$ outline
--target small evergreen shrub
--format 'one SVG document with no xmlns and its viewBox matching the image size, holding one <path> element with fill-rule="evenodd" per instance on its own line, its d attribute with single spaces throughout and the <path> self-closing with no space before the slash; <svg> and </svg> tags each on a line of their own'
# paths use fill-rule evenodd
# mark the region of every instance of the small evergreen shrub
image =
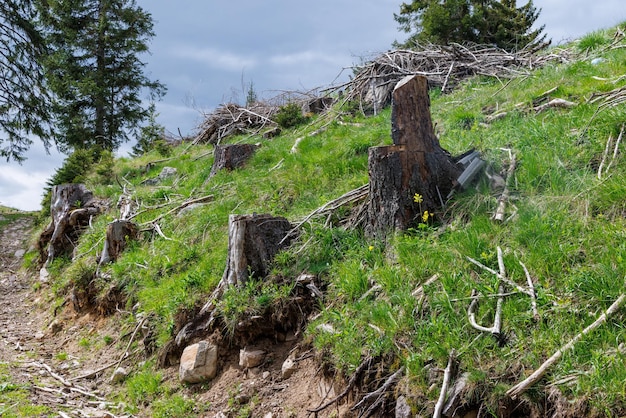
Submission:
<svg viewBox="0 0 626 418">
<path fill-rule="evenodd" d="M 285 105 L 280 107 L 275 117 L 275 120 L 281 128 L 289 128 L 298 126 L 303 124 L 307 122 L 309 118 L 303 115 L 301 110 L 299 106 L 295 103 L 289 103 Z"/>
</svg>

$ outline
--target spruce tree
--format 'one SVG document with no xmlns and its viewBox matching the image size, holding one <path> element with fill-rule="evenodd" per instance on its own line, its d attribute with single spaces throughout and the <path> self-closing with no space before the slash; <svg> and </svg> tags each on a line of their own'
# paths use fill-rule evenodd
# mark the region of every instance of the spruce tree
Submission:
<svg viewBox="0 0 626 418">
<path fill-rule="evenodd" d="M 154 36 L 152 16 L 136 4 L 135 0 L 36 0 L 50 53 L 44 62 L 47 84 L 57 98 L 53 110 L 56 123 L 60 132 L 58 142 L 62 151 L 67 152 L 78 149 L 90 148 L 106 150 L 114 150 L 130 139 L 130 133 L 136 133 L 142 122 L 150 117 L 150 109 L 142 99 L 147 97 L 151 100 L 158 98 L 164 93 L 165 87 L 157 81 L 151 81 L 144 74 L 145 63 L 141 61 L 141 55 L 147 53 L 149 39 Z"/>
<path fill-rule="evenodd" d="M 30 0 L 1 0 L 0 5 L 0 157 L 10 160 L 22 161 L 25 153 L 32 143 L 32 135 L 39 137 L 48 149 L 52 135 L 52 127 L 50 123 L 49 103 L 50 99 L 44 86 L 43 72 L 39 62 L 40 58 L 46 55 L 45 43 L 39 32 L 33 23 L 35 13 Z"/>
<path fill-rule="evenodd" d="M 545 35 L 541 36 L 544 28 L 542 27 L 533 30 L 532 27 L 540 13 L 530 0 L 524 5 L 518 8 L 515 0 L 414 0 L 410 3 L 403 3 L 400 7 L 400 13 L 394 15 L 395 19 L 399 24 L 399 28 L 411 36 L 403 43 L 395 43 L 400 47 L 411 47 L 421 43 L 432 43 L 445 45 L 453 42 L 460 43 L 470 43 L 491 44 L 509 51 L 518 50 L 530 45 L 539 44 L 545 40 Z"/>
</svg>

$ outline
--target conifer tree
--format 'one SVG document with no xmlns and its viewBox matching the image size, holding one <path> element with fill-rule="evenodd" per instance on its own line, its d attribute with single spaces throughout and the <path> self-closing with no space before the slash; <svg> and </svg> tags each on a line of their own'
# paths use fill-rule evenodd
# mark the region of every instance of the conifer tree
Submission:
<svg viewBox="0 0 626 418">
<path fill-rule="evenodd" d="M 56 123 L 60 132 L 58 142 L 62 151 L 67 152 L 78 149 L 90 148 L 106 150 L 114 150 L 130 139 L 130 133 L 136 133 L 142 122 L 150 117 L 150 107 L 143 102 L 144 97 L 152 100 L 161 96 L 166 89 L 160 82 L 149 80 L 143 72 L 145 65 L 140 58 L 148 49 L 147 41 L 154 35 L 151 15 L 136 4 L 135 0 L 36 0 L 50 53 L 44 62 L 46 77 L 49 89 L 54 93 L 56 100 L 53 110 Z"/>
<path fill-rule="evenodd" d="M 49 103 L 50 99 L 44 87 L 43 72 L 38 60 L 46 54 L 45 44 L 32 19 L 36 16 L 30 0 L 1 0 L 0 5 L 0 157 L 10 160 L 22 161 L 25 153 L 32 143 L 31 135 L 39 137 L 48 149 L 52 135 L 52 127 L 50 123 Z"/>
<path fill-rule="evenodd" d="M 531 29 L 540 14 L 531 0 L 518 8 L 515 0 L 414 0 L 409 3 L 403 3 L 400 7 L 400 13 L 393 16 L 399 24 L 400 29 L 411 35 L 404 43 L 395 43 L 400 47 L 411 47 L 421 43 L 432 43 L 445 45 L 453 42 L 460 43 L 470 43 L 491 44 L 510 51 L 521 49 L 529 45 L 539 44 L 545 40 L 545 35 L 541 35 L 544 28 Z"/>
</svg>

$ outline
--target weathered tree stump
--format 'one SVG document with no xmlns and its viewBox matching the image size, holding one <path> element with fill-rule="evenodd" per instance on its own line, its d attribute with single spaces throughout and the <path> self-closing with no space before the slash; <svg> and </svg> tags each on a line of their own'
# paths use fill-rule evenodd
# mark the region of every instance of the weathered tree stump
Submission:
<svg viewBox="0 0 626 418">
<path fill-rule="evenodd" d="M 82 229 L 89 224 L 91 218 L 102 212 L 103 206 L 99 200 L 94 198 L 92 193 L 82 184 L 63 184 L 52 187 L 51 213 L 52 220 L 39 237 L 38 244 L 41 259 L 47 266 L 55 257 L 65 254 L 71 254 Z"/>
<path fill-rule="evenodd" d="M 138 230 L 137 225 L 128 220 L 115 220 L 108 224 L 106 231 L 106 237 L 102 253 L 99 264 L 105 264 L 112 261 L 115 261 L 124 250 L 129 240 L 133 240 L 137 238 Z"/>
<path fill-rule="evenodd" d="M 209 177 L 213 177 L 219 170 L 224 169 L 231 170 L 243 166 L 248 159 L 252 156 L 258 147 L 252 144 L 231 144 L 223 146 L 215 145 L 214 152 L 214 162 Z"/>
<path fill-rule="evenodd" d="M 225 290 L 231 286 L 242 286 L 250 277 L 263 278 L 269 273 L 270 264 L 277 253 L 290 244 L 290 238 L 284 239 L 293 228 L 287 219 L 266 214 L 260 215 L 230 215 L 229 220 L 229 241 L 226 267 L 221 280 L 199 313 L 179 330 L 174 341 L 162 350 L 159 362 L 163 365 L 167 364 L 169 355 L 178 351 L 189 341 L 196 336 L 207 332 L 212 326 L 215 319 L 214 312 L 215 304 L 222 296 Z"/>
<path fill-rule="evenodd" d="M 368 213 L 365 230 L 367 235 L 380 238 L 395 229 L 407 229 L 427 211 L 431 214 L 437 211 L 444 204 L 443 200 L 452 190 L 461 171 L 449 154 L 441 147 L 432 127 L 427 79 L 422 76 L 408 76 L 399 82 L 393 91 L 392 112 L 392 134 L 393 145 L 369 148 L 369 173 L 370 183 Z M 420 196 L 417 203 L 414 198 L 417 193 Z"/>
<path fill-rule="evenodd" d="M 260 278 L 265 277 L 269 272 L 269 266 L 275 255 L 283 248 L 289 245 L 290 239 L 283 240 L 293 227 L 287 219 L 266 214 L 262 215 L 230 215 L 229 220 L 229 242 L 227 262 L 222 280 L 227 286 L 244 284 L 250 276 Z"/>
</svg>

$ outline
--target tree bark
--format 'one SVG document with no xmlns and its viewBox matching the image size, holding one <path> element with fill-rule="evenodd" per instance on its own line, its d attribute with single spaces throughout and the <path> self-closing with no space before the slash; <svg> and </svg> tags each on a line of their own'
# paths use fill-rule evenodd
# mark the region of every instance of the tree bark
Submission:
<svg viewBox="0 0 626 418">
<path fill-rule="evenodd" d="M 369 155 L 370 198 L 366 231 L 369 236 L 383 236 L 394 229 L 407 229 L 427 211 L 430 217 L 444 205 L 443 199 L 451 192 L 461 171 L 447 151 L 441 147 L 432 127 L 427 79 L 422 76 L 408 76 L 398 83 L 393 91 L 391 135 L 394 145 L 370 148 Z M 417 203 L 414 198 L 416 194 L 420 196 Z"/>
<path fill-rule="evenodd" d="M 289 245 L 290 239 L 283 240 L 291 230 L 292 226 L 285 218 L 268 215 L 230 215 L 229 220 L 229 242 L 227 264 L 223 275 L 222 282 L 225 286 L 239 286 L 245 283 L 249 277 L 265 277 L 269 272 L 269 266 L 275 255 L 283 248 Z"/>
<path fill-rule="evenodd" d="M 230 144 L 225 146 L 215 145 L 214 156 L 214 161 L 209 178 L 214 176 L 219 170 L 224 169 L 232 170 L 239 167 L 243 166 L 248 159 L 252 156 L 258 147 L 252 144 Z"/>
</svg>

